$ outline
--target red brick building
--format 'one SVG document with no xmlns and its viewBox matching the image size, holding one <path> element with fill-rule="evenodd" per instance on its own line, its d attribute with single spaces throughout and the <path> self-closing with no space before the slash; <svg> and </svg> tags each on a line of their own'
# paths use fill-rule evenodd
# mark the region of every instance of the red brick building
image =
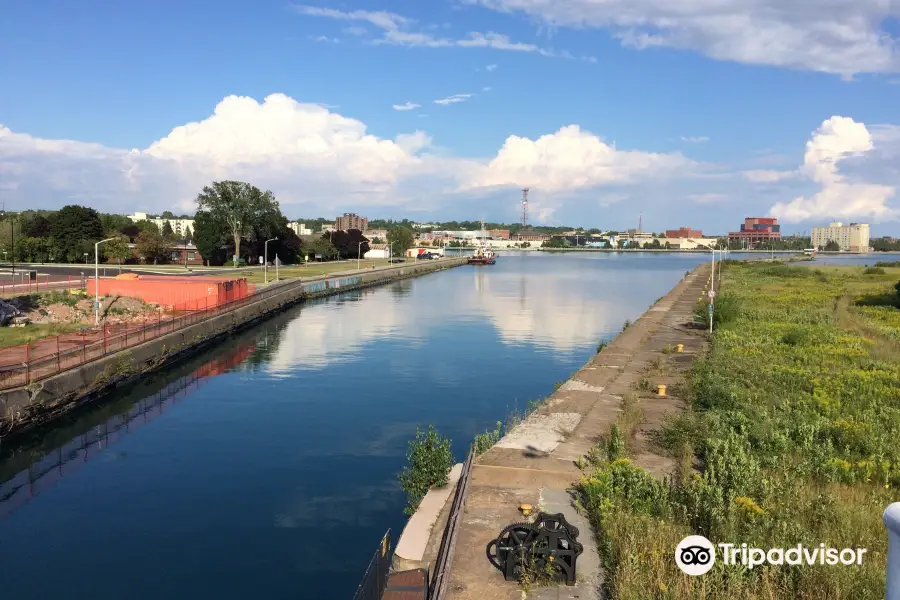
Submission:
<svg viewBox="0 0 900 600">
<path fill-rule="evenodd" d="M 488 230 L 488 234 L 494 239 L 503 240 L 510 240 L 510 230 L 501 230 L 495 229 L 493 230 Z"/>
<path fill-rule="evenodd" d="M 753 217 L 749 218 L 745 218 L 744 224 L 740 225 L 740 231 L 736 232 L 730 232 L 728 235 L 729 241 L 746 241 L 751 248 L 755 243 L 781 239 L 780 226 L 776 218 L 770 218 Z"/>
<path fill-rule="evenodd" d="M 688 227 L 681 227 L 676 230 L 666 230 L 665 235 L 666 238 L 702 238 L 703 236 L 702 231 L 698 230 L 694 230 Z"/>
</svg>

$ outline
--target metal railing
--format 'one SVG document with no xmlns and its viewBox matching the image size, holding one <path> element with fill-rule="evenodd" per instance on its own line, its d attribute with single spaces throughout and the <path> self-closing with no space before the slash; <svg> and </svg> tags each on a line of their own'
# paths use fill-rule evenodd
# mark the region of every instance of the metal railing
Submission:
<svg viewBox="0 0 900 600">
<path fill-rule="evenodd" d="M 472 445 L 463 467 L 453 500 L 447 522 L 432 572 L 428 593 L 428 600 L 442 600 L 449 584 L 450 576 L 450 570 L 468 490 L 475 456 L 475 449 Z"/>
<path fill-rule="evenodd" d="M 39 339 L 17 346 L 0 349 L 0 390 L 23 386 L 158 337 L 172 333 L 206 320 L 299 288 L 307 295 L 357 285 L 362 282 L 359 270 L 306 280 L 289 280 L 271 285 L 264 289 L 223 303 L 216 302 L 201 306 L 200 301 L 175 306 L 172 314 L 164 315 L 160 310 L 154 318 L 149 318 L 137 325 L 106 325 L 98 327 L 83 328 L 80 332 Z M 376 283 L 390 278 L 394 272 L 402 273 L 414 265 L 403 265 L 384 269 L 370 283 Z M 92 281 L 76 280 L 80 287 L 90 289 Z"/>
<path fill-rule="evenodd" d="M 388 529 L 372 558 L 353 598 L 355 600 L 380 600 L 386 587 L 390 568 L 392 554 L 391 549 L 391 530 Z"/>
</svg>

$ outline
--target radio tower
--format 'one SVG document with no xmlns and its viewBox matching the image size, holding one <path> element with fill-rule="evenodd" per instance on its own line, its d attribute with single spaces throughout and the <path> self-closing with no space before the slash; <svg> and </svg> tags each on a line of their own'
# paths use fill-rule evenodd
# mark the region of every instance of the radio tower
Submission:
<svg viewBox="0 0 900 600">
<path fill-rule="evenodd" d="M 527 229 L 528 208 L 528 196 L 529 188 L 524 188 L 522 191 L 522 198 L 521 202 L 522 210 L 522 228 Z"/>
<path fill-rule="evenodd" d="M 639 213 L 639 217 L 638 232 L 642 232 L 642 213 Z"/>
</svg>

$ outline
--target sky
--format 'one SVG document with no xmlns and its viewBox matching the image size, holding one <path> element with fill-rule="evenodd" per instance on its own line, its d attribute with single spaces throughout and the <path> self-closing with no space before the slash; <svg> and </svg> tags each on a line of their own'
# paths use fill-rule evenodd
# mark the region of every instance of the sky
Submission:
<svg viewBox="0 0 900 600">
<path fill-rule="evenodd" d="M 361 0 L 300 3 L 272 0 L 113 2 L 95 0 L 0 0 L 0 199 L 8 211 L 82 204 L 107 212 L 194 212 L 196 195 L 213 180 L 238 179 L 272 191 L 291 220 L 355 212 L 373 219 L 520 221 L 522 188 L 529 188 L 529 223 L 622 229 L 639 225 L 652 232 L 686 225 L 713 233 L 733 232 L 747 216 L 778 216 L 784 233 L 801 233 L 834 220 L 869 222 L 875 235 L 900 234 L 900 3 L 871 0 Z"/>
</svg>

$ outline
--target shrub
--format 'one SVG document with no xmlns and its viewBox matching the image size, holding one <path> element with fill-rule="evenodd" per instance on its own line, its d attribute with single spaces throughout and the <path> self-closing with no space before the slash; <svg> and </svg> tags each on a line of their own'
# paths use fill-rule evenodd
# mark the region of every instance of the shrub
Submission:
<svg viewBox="0 0 900 600">
<path fill-rule="evenodd" d="M 599 343 L 598 342 L 597 348 L 596 350 L 598 354 L 608 345 L 607 342 L 603 341 Z"/>
<path fill-rule="evenodd" d="M 410 441 L 407 456 L 408 464 L 398 476 L 401 487 L 407 494 L 408 500 L 407 506 L 404 510 L 405 514 L 412 515 L 424 497 L 431 487 L 441 487 L 448 484 L 448 476 L 453 464 L 453 456 L 450 449 L 451 441 L 441 436 L 431 424 L 425 432 L 417 428 L 415 439 Z"/>
<path fill-rule="evenodd" d="M 885 268 L 878 266 L 870 267 L 864 269 L 863 274 L 866 275 L 882 275 L 886 273 Z"/>
<path fill-rule="evenodd" d="M 875 263 L 875 267 L 879 267 L 892 268 L 900 267 L 900 261 L 879 261 Z"/>
<path fill-rule="evenodd" d="M 740 311 L 739 303 L 736 297 L 726 293 L 716 297 L 714 300 L 713 323 L 716 328 L 729 322 L 734 320 L 738 315 Z M 709 314 L 708 303 L 704 302 L 699 302 L 695 308 L 694 313 L 694 320 L 697 325 L 701 325 L 705 328 L 709 328 Z"/>
<path fill-rule="evenodd" d="M 480 455 L 489 450 L 492 446 L 498 442 L 501 437 L 502 427 L 503 425 L 501 421 L 497 421 L 494 431 L 489 430 L 476 436 L 473 443 L 476 455 Z"/>
</svg>

